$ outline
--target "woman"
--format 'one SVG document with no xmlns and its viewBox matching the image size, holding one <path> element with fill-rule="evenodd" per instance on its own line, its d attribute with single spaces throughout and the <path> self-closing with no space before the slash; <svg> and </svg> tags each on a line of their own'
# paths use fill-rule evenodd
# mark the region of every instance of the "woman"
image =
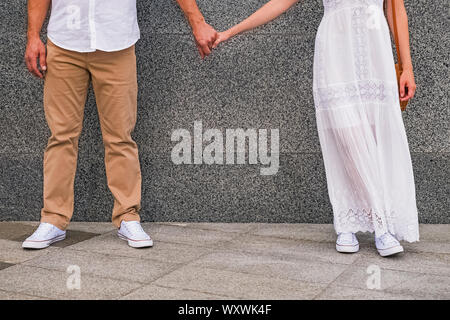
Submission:
<svg viewBox="0 0 450 320">
<path fill-rule="evenodd" d="M 324 0 L 325 13 L 317 33 L 315 49 L 313 90 L 316 109 L 317 124 L 327 177 L 328 190 L 334 213 L 334 224 L 337 235 L 336 251 L 351 253 L 360 250 L 355 232 L 374 232 L 377 251 L 384 257 L 404 251 L 398 240 L 419 241 L 418 222 L 413 173 L 406 135 L 400 109 L 399 100 L 406 101 L 413 97 L 416 89 L 410 54 L 407 16 L 403 0 L 395 0 L 401 57 L 404 69 L 400 81 L 400 90 L 397 83 L 388 25 L 384 13 L 385 8 L 389 22 L 392 26 L 392 0 L 333 0 Z M 256 27 L 276 18 L 297 2 L 297 0 L 271 0 L 248 18 L 219 35 L 213 47 L 242 32 Z"/>
</svg>

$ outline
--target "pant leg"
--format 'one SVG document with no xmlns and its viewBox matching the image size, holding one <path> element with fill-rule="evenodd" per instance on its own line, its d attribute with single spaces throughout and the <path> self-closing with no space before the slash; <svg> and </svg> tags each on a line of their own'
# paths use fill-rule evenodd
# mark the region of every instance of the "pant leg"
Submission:
<svg viewBox="0 0 450 320">
<path fill-rule="evenodd" d="M 112 219 L 114 226 L 119 227 L 122 220 L 129 221 L 140 221 L 139 214 L 141 198 L 141 173 L 137 146 L 131 136 L 135 126 L 137 113 L 137 88 L 136 59 L 134 46 L 117 52 L 106 52 L 98 51 L 89 54 L 88 64 L 92 77 L 92 82 L 95 94 L 105 149 L 105 163 L 108 186 L 114 197 L 114 204 Z"/>
<path fill-rule="evenodd" d="M 45 77 L 44 92 L 44 106 L 46 119 L 51 132 L 44 155 L 44 183 L 43 206 L 41 213 L 41 222 L 51 223 L 64 231 L 72 217 L 74 204 L 74 181 L 77 162 L 78 142 L 82 127 L 84 109 L 89 83 L 89 73 L 86 68 L 85 59 L 86 55 L 57 47 L 49 41 L 47 47 L 47 59 L 48 69 Z"/>
</svg>

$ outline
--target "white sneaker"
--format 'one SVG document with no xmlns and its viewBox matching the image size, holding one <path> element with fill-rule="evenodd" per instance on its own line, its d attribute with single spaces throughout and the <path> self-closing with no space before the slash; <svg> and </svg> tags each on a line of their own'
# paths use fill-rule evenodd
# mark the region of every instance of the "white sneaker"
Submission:
<svg viewBox="0 0 450 320">
<path fill-rule="evenodd" d="M 149 235 L 142 229 L 141 224 L 137 221 L 122 221 L 120 228 L 118 231 L 118 235 L 120 239 L 128 241 L 128 245 L 135 248 L 151 247 L 153 246 L 153 242 Z"/>
<path fill-rule="evenodd" d="M 39 227 L 38 227 L 34 233 L 23 242 L 22 247 L 29 249 L 40 249 L 47 248 L 51 244 L 58 241 L 64 240 L 66 236 L 66 232 L 49 223 L 40 223 Z"/>
<path fill-rule="evenodd" d="M 381 236 L 377 238 L 375 238 L 375 243 L 378 251 L 380 255 L 384 257 L 387 256 L 393 255 L 404 251 L 398 240 L 392 235 L 390 233 L 386 233 Z"/>
<path fill-rule="evenodd" d="M 338 236 L 336 243 L 336 249 L 338 252 L 345 253 L 355 253 L 359 251 L 359 243 L 354 233 L 339 233 Z"/>
</svg>

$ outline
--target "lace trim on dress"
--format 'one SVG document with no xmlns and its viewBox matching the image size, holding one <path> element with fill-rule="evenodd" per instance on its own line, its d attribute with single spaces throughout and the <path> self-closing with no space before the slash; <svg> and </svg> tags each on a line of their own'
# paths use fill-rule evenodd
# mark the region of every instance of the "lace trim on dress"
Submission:
<svg viewBox="0 0 450 320">
<path fill-rule="evenodd" d="M 349 105 L 373 103 L 382 104 L 395 104 L 397 100 L 397 83 L 386 83 L 386 81 L 371 79 L 369 80 L 362 80 L 355 82 L 330 86 L 323 88 L 318 88 L 314 90 L 314 97 L 316 104 L 316 108 L 336 108 Z"/>
<path fill-rule="evenodd" d="M 335 229 L 337 233 L 346 233 L 369 232 L 374 233 L 379 236 L 387 232 L 389 232 L 396 237 L 399 241 L 404 240 L 410 242 L 414 242 L 419 240 L 417 221 L 414 219 L 408 222 L 405 221 L 401 224 L 395 224 L 394 221 L 398 218 L 395 211 L 385 211 L 381 214 L 378 214 L 377 211 L 371 208 L 351 208 L 347 210 L 340 210 L 335 214 L 334 221 Z"/>
</svg>

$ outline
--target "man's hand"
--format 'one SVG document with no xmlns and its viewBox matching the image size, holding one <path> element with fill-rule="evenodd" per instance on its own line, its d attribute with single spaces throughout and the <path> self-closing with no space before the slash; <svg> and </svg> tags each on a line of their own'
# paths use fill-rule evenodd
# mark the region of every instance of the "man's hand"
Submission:
<svg viewBox="0 0 450 320">
<path fill-rule="evenodd" d="M 217 31 L 207 23 L 203 21 L 192 25 L 193 34 L 195 38 L 197 47 L 199 52 L 202 59 L 210 54 L 214 43 L 217 39 L 218 35 Z"/>
<path fill-rule="evenodd" d="M 177 0 L 180 7 L 184 13 L 192 29 L 195 39 L 197 47 L 202 59 L 210 54 L 214 43 L 218 35 L 215 29 L 205 22 L 204 18 L 197 5 L 196 0 Z"/>
<path fill-rule="evenodd" d="M 25 61 L 28 69 L 31 73 L 37 77 L 42 78 L 44 77 L 47 68 L 46 61 L 46 51 L 45 46 L 39 37 L 34 37 L 28 39 L 25 55 Z M 40 67 L 39 69 L 38 62 L 38 58 Z"/>
</svg>

